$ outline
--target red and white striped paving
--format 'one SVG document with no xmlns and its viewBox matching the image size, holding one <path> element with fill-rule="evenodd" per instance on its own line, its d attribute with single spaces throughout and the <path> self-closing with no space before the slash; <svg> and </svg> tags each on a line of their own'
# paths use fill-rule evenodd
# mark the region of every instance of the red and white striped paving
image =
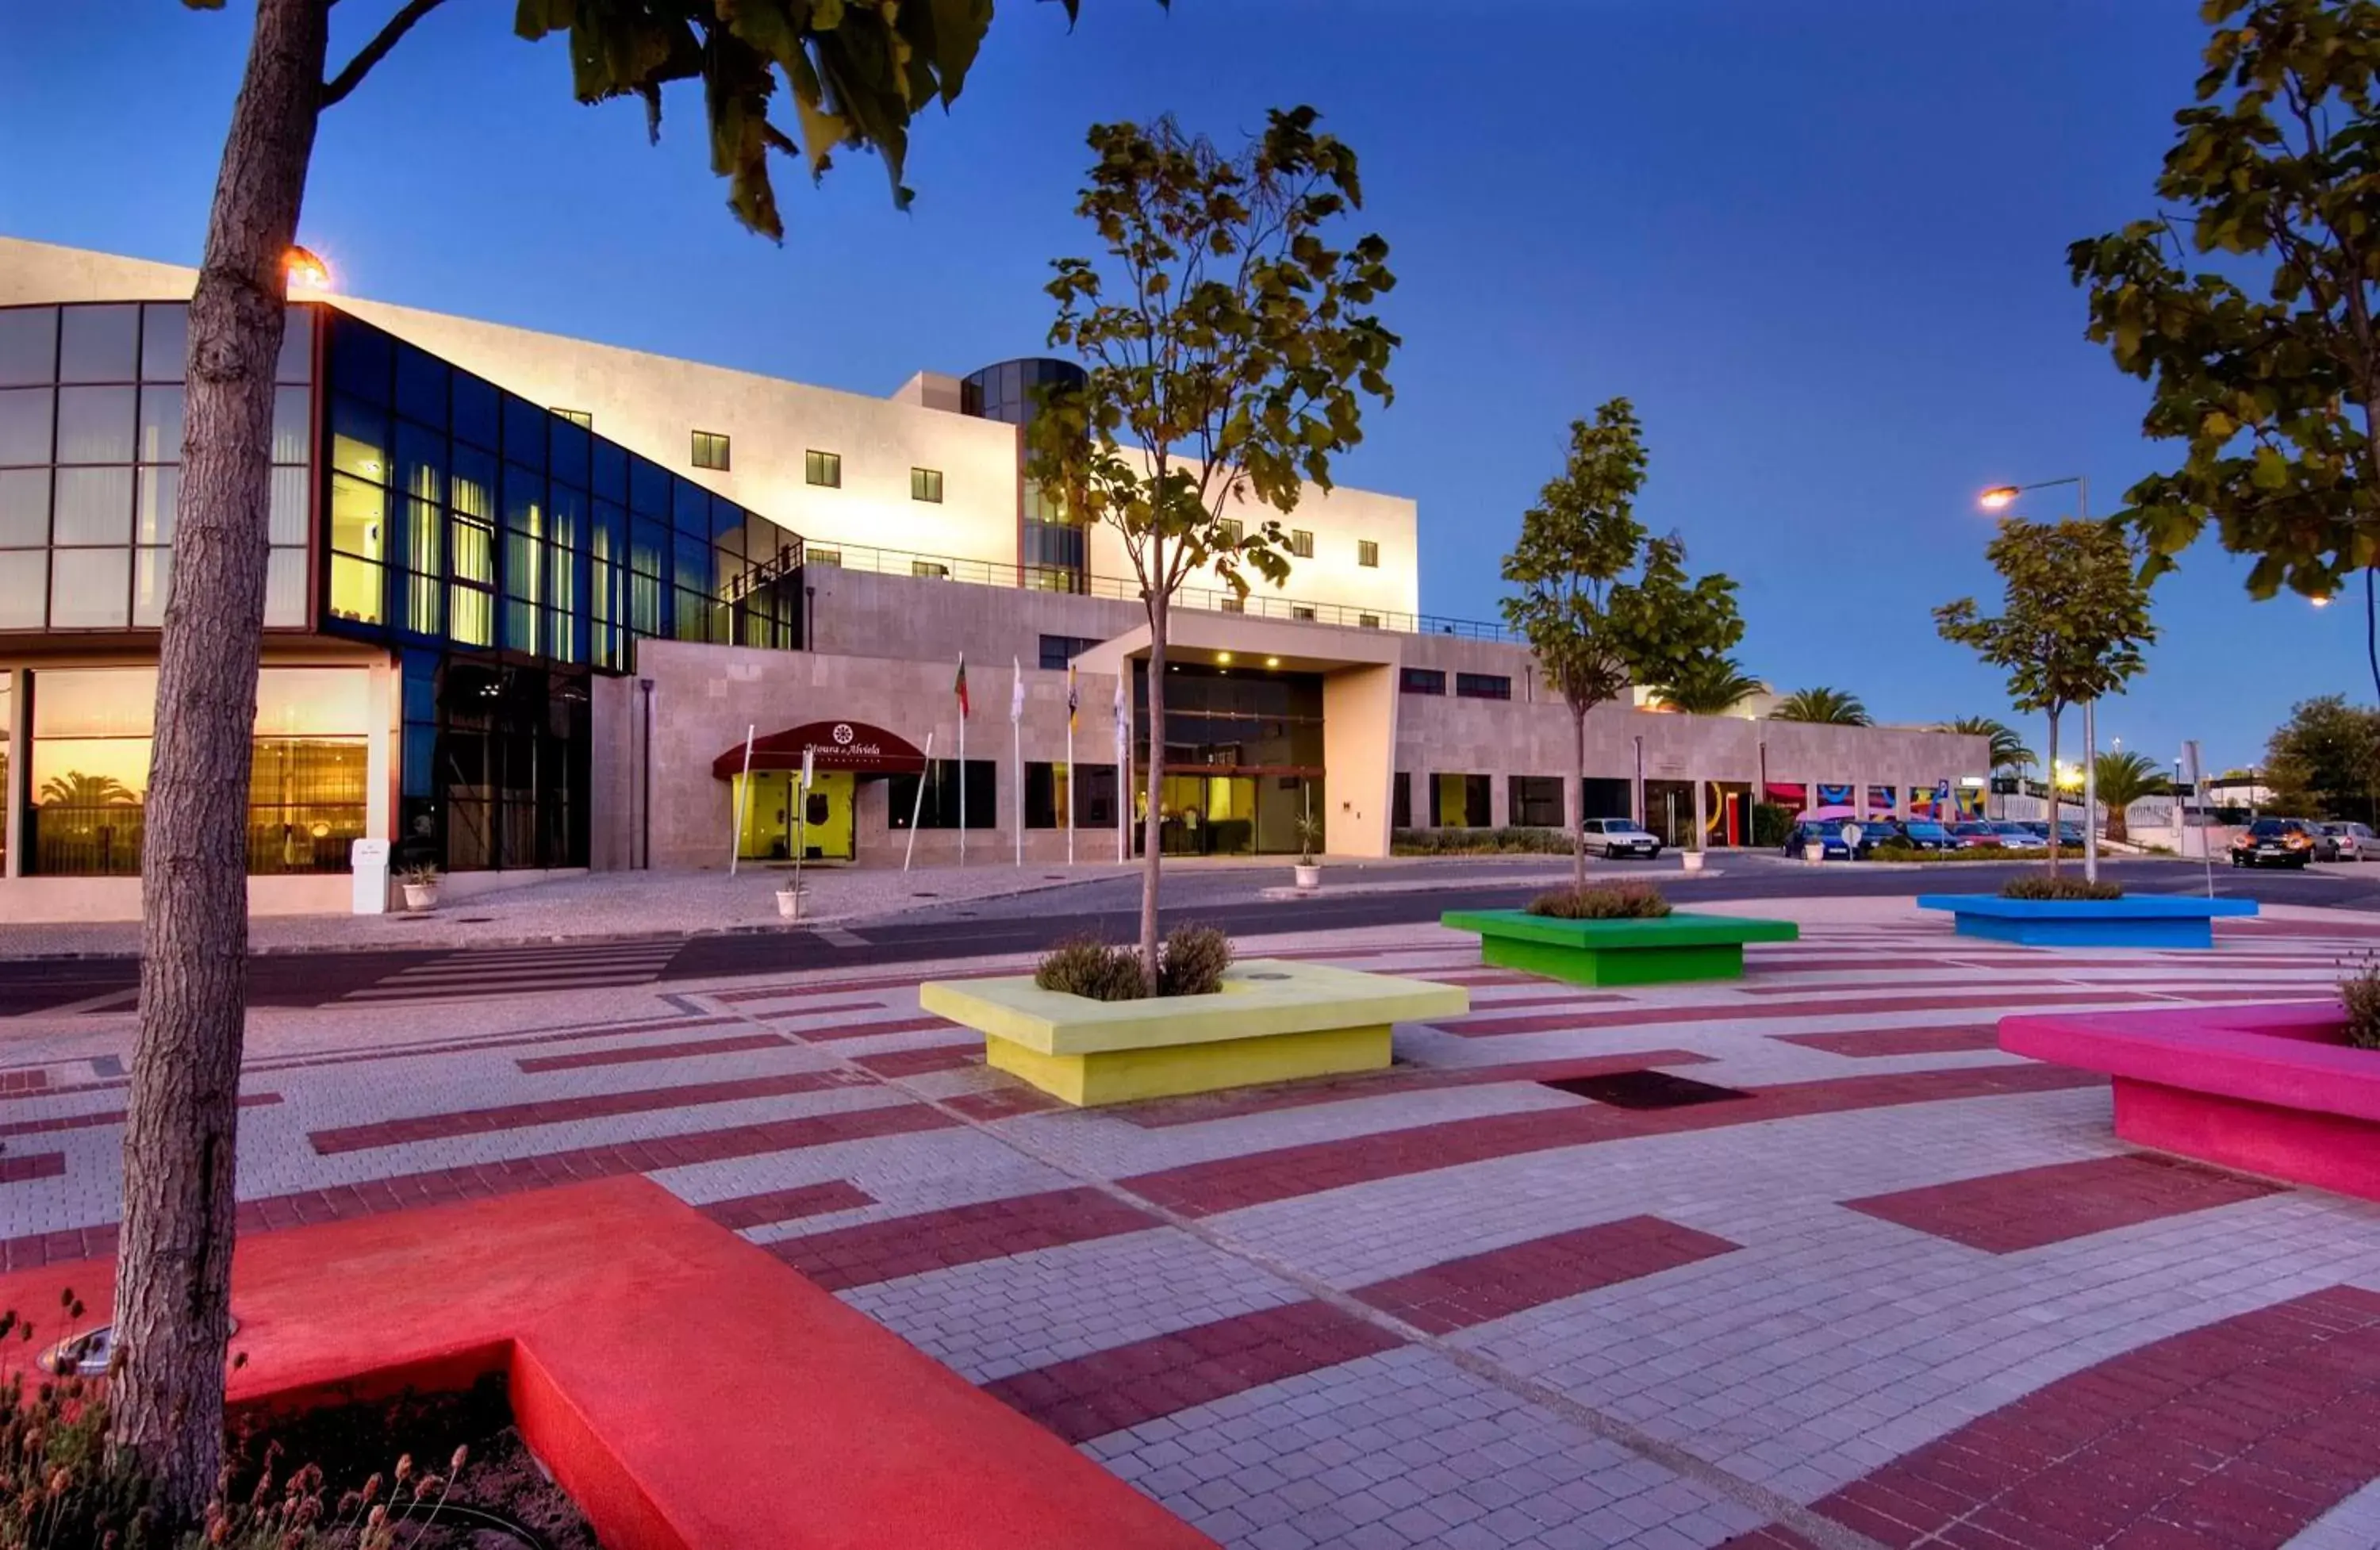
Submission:
<svg viewBox="0 0 2380 1550">
<path fill-rule="evenodd" d="M 2246 1547 L 2380 1544 L 2380 1206 L 2134 1154 L 2112 1137 L 2102 1081 L 2000 1054 L 1990 1025 L 2004 1011 L 2325 997 L 2372 929 L 2330 916 L 2259 921 L 2206 953 L 2056 953 L 1965 941 L 1895 905 L 1846 920 L 1807 905 L 1803 941 L 1754 949 L 1740 984 L 1588 992 L 1479 965 L 1466 940 L 1427 926 L 1244 945 L 1470 986 L 1470 1015 L 1397 1030 L 1397 1067 L 1363 1077 L 1074 1113 L 985 1069 L 968 1035 L 917 1010 L 919 978 L 1019 968 L 1014 962 L 639 990 L 635 955 L 589 961 L 594 989 L 544 987 L 533 1001 L 376 1005 L 256 1014 L 240 1137 L 243 1231 L 639 1171 L 756 1241 L 1234 1547 L 1678 1545 Z M 122 1021 L 89 1016 L 0 1023 L 0 1263 L 20 1269 L 107 1252 L 120 1181 Z M 1744 1094 L 1681 1108 L 1621 1108 L 1548 1084 L 1649 1069 Z"/>
</svg>

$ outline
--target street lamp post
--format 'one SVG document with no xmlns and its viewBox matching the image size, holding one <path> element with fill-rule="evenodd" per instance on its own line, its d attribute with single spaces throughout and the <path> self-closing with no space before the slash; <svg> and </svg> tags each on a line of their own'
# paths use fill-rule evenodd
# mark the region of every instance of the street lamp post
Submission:
<svg viewBox="0 0 2380 1550">
<path fill-rule="evenodd" d="M 2086 881 L 2096 883 L 2098 854 L 2096 819 L 2095 739 L 2095 700 L 2083 702 L 2085 757 L 2083 763 L 2084 861 Z M 1994 487 L 1983 492 L 1979 502 L 1986 510 L 2003 510 L 2026 491 L 2073 484 L 2077 489 L 2077 514 L 2080 520 L 2088 521 L 2088 476 L 2078 475 L 2026 484 Z M 2050 843 L 2057 845 L 2062 807 L 2054 769 L 2049 784 Z"/>
</svg>

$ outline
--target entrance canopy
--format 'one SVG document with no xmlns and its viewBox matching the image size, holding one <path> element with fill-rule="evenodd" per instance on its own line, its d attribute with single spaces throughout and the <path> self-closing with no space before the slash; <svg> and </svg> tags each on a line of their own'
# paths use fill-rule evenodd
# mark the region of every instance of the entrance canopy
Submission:
<svg viewBox="0 0 2380 1550">
<path fill-rule="evenodd" d="M 750 768 L 754 770 L 799 770 L 806 751 L 811 751 L 814 769 L 883 774 L 920 774 L 927 769 L 924 754 L 907 740 L 884 729 L 856 721 L 814 722 L 758 737 L 752 744 Z M 715 779 L 731 780 L 744 769 L 745 745 L 739 741 L 715 758 L 711 769 Z"/>
</svg>

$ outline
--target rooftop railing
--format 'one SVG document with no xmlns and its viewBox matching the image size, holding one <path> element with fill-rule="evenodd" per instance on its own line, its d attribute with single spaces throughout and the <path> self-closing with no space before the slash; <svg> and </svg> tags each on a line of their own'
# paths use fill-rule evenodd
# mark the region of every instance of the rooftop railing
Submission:
<svg viewBox="0 0 2380 1550">
<path fill-rule="evenodd" d="M 867 546 L 808 540 L 804 556 L 808 566 L 876 574 L 1137 601 L 1143 592 L 1136 579 L 1083 575 L 1070 569 L 929 554 Z M 1254 586 L 1245 599 L 1232 589 L 1184 587 L 1175 594 L 1175 606 L 1260 618 L 1517 644 L 1522 636 L 1504 625 L 1485 622 L 1325 602 L 1303 601 Z"/>
</svg>

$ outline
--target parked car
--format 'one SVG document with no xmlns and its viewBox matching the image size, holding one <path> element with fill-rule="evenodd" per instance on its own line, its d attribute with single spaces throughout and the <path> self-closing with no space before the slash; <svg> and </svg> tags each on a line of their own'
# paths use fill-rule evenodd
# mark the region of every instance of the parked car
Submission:
<svg viewBox="0 0 2380 1550">
<path fill-rule="evenodd" d="M 1627 817 L 1585 819 L 1583 842 L 1587 852 L 1608 858 L 1656 858 L 1663 849 L 1660 840 Z"/>
<path fill-rule="evenodd" d="M 2256 819 L 2231 842 L 2230 860 L 2234 866 L 2275 865 L 2289 866 L 2302 869 L 2315 855 L 2315 826 L 2301 819 L 2265 817 Z"/>
<path fill-rule="evenodd" d="M 2058 829 L 2058 843 L 2061 850 L 2081 851 L 2084 845 L 2084 831 L 2080 822 L 2060 819 Z M 2049 834 L 2048 820 L 2021 820 L 2022 827 L 2040 840 L 2046 849 Z"/>
<path fill-rule="evenodd" d="M 1959 848 L 1961 843 L 1949 829 L 1941 823 L 1921 819 L 1913 819 L 1901 826 L 1902 836 L 1900 842 L 1912 848 L 1925 851 L 1948 851 Z"/>
<path fill-rule="evenodd" d="M 1859 824 L 1859 839 L 1855 848 L 1846 841 L 1844 820 L 1827 819 L 1797 821 L 1781 848 L 1782 854 L 1794 858 L 1803 857 L 1807 844 L 1817 843 L 1824 847 L 1822 860 L 1865 859 L 1878 844 L 1897 842 L 1900 836 L 1897 826 L 1880 819 Z"/>
<path fill-rule="evenodd" d="M 1980 820 L 1967 820 L 1952 824 L 1948 828 L 1950 836 L 1959 848 L 1975 848 L 2001 845 L 2002 837 L 1992 823 Z"/>
<path fill-rule="evenodd" d="M 2380 857 L 2380 836 L 2365 824 L 2358 822 L 2340 822 L 2325 825 L 2325 829 L 2333 841 L 2336 850 L 2335 860 L 2361 862 Z"/>
<path fill-rule="evenodd" d="M 2047 850 L 2046 827 L 2037 833 L 2031 825 L 2021 820 L 1992 820 L 1989 826 L 1997 837 L 1997 842 L 2004 848 L 2024 850 Z"/>
</svg>

